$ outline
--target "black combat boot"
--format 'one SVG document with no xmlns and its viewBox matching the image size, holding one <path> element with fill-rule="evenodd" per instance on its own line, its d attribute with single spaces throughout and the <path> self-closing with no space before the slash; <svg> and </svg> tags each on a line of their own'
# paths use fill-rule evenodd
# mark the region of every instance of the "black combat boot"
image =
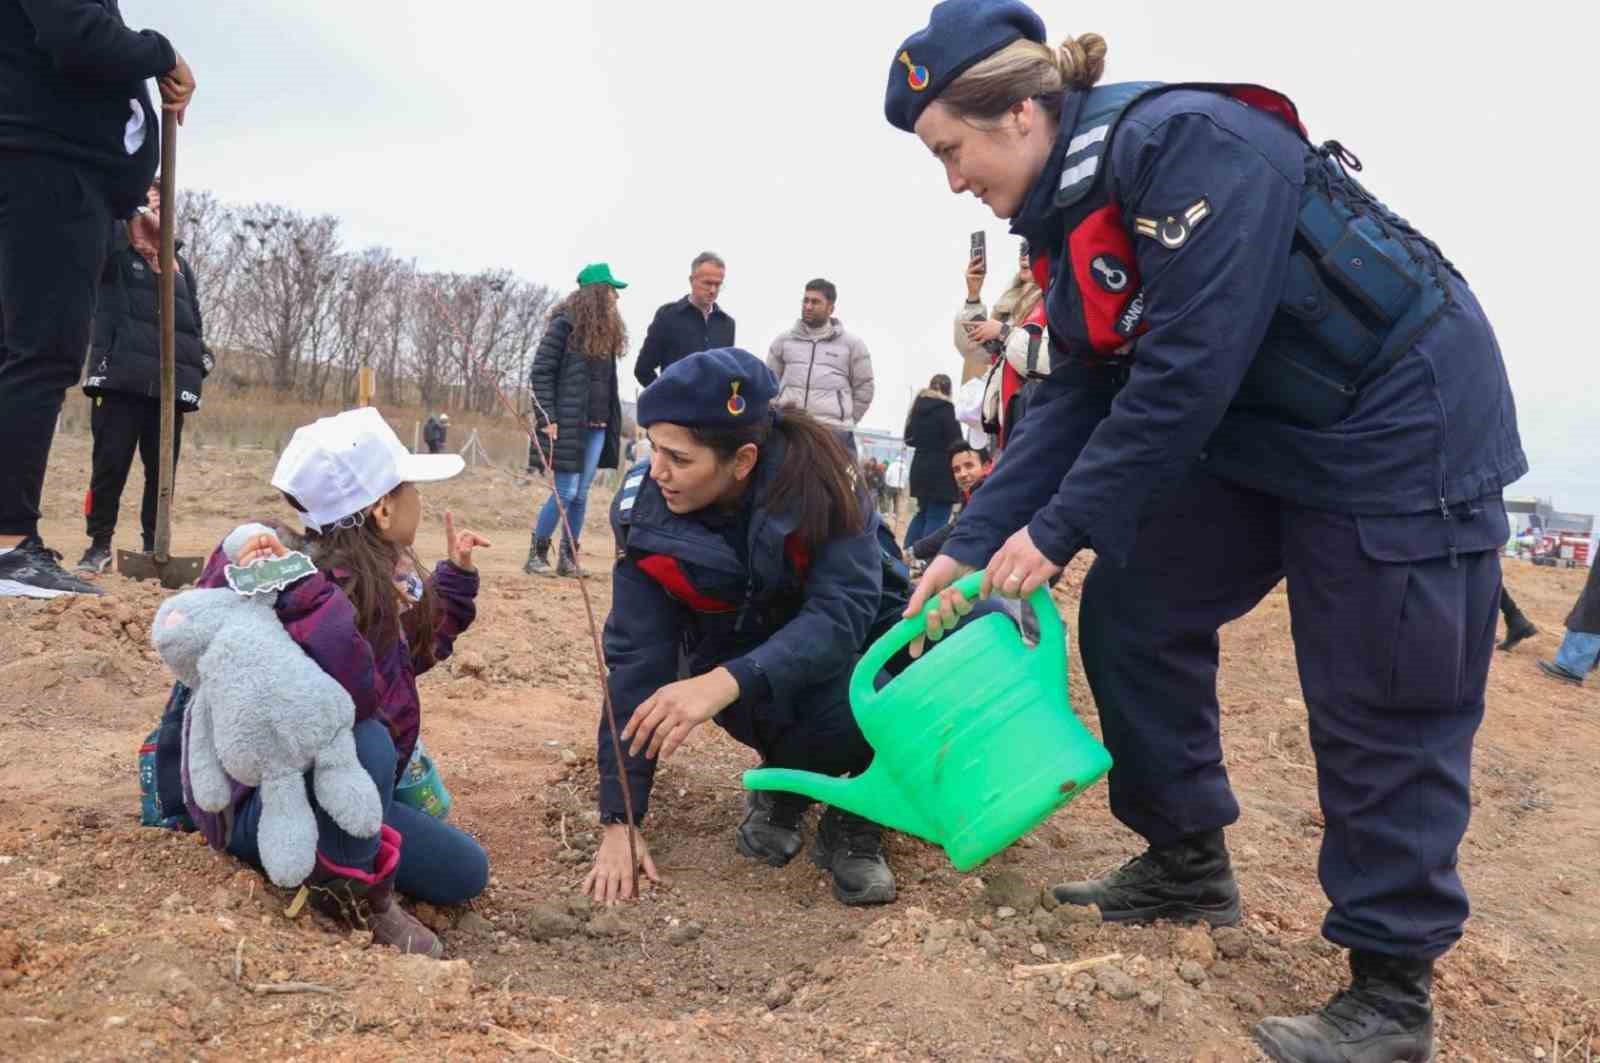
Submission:
<svg viewBox="0 0 1600 1063">
<path fill-rule="evenodd" d="M 1316 1013 L 1291 1018 L 1269 1017 L 1252 1028 L 1253 1036 L 1269 1057 L 1278 1063 L 1427 1063 L 1436 1057 L 1431 1006 L 1432 962 L 1352 950 L 1349 959 L 1353 982 Z"/>
<path fill-rule="evenodd" d="M 524 574 L 535 575 L 549 575 L 553 571 L 549 562 L 549 553 L 552 539 L 546 538 L 540 538 L 536 531 L 533 535 L 528 557 L 523 567 Z"/>
<path fill-rule="evenodd" d="M 896 895 L 895 880 L 882 853 L 882 827 L 863 818 L 829 806 L 820 818 L 812 856 L 814 863 L 832 873 L 834 896 L 845 905 L 867 905 L 893 902 Z"/>
<path fill-rule="evenodd" d="M 741 854 L 764 862 L 775 867 L 785 866 L 801 849 L 803 842 L 801 825 L 804 814 L 812 803 L 809 799 L 787 792 L 746 791 L 747 814 L 736 832 L 736 847 Z"/>
<path fill-rule="evenodd" d="M 1240 899 L 1221 830 L 1189 837 L 1171 846 L 1149 849 L 1104 878 L 1064 883 L 1051 888 L 1060 903 L 1097 906 L 1105 921 L 1141 923 L 1162 919 L 1184 923 L 1204 922 L 1214 927 L 1235 925 L 1240 919 Z"/>
<path fill-rule="evenodd" d="M 1502 651 L 1510 651 L 1521 642 L 1537 634 L 1538 630 L 1523 613 L 1517 610 L 1507 621 L 1506 638 L 1499 644 L 1498 649 Z"/>
</svg>

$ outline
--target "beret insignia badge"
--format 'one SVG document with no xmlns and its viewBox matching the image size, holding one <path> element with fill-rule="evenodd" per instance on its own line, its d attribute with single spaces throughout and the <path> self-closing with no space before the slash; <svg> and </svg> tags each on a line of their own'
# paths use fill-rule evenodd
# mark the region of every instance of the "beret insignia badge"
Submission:
<svg viewBox="0 0 1600 1063">
<path fill-rule="evenodd" d="M 926 67 L 918 64 L 914 64 L 907 51 L 902 51 L 896 59 L 905 65 L 908 71 L 907 82 L 910 89 L 915 92 L 923 92 L 930 83 L 930 77 Z"/>
</svg>

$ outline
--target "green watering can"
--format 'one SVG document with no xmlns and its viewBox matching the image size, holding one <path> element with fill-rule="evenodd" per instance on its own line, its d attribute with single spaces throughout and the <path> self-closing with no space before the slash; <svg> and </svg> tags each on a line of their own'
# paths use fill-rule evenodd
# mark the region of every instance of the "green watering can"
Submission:
<svg viewBox="0 0 1600 1063">
<path fill-rule="evenodd" d="M 768 768 L 746 771 L 742 782 L 750 790 L 792 791 L 943 846 L 957 870 L 968 871 L 1016 841 L 1104 775 L 1111 766 L 1110 754 L 1079 721 L 1069 705 L 1064 628 L 1047 589 L 1039 588 L 1027 601 L 1039 620 L 1038 646 L 1029 650 L 1011 618 L 999 613 L 986 614 L 946 637 L 935 652 L 924 654 L 879 691 L 873 682 L 890 658 L 926 630 L 923 617 L 905 619 L 866 650 L 851 676 L 850 696 L 855 718 L 876 755 L 866 772 L 856 778 L 836 778 L 798 770 Z M 978 571 L 955 585 L 970 600 L 976 599 L 983 575 Z"/>
</svg>

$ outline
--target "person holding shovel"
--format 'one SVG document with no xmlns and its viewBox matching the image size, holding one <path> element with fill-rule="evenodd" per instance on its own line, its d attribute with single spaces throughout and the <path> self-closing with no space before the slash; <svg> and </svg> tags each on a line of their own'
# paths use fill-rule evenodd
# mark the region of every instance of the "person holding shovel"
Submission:
<svg viewBox="0 0 1600 1063">
<path fill-rule="evenodd" d="M 91 338 L 97 286 L 116 220 L 130 218 L 143 203 L 159 160 L 156 113 L 143 83 L 156 77 L 166 114 L 181 123 L 196 86 L 190 67 L 159 32 L 133 32 L 122 23 L 116 0 L 0 0 L 0 455 L 0 596 L 50 597 L 100 591 L 65 570 L 39 536 L 40 502 L 52 439 L 66 390 L 78 382 Z M 154 242 L 155 225 L 145 217 L 133 218 L 134 236 Z"/>
<path fill-rule="evenodd" d="M 909 587 L 890 572 L 877 514 L 836 431 L 801 410 L 776 408 L 777 381 L 762 360 L 739 348 L 692 354 L 668 367 L 638 398 L 637 418 L 654 447 L 651 463 L 630 470 L 610 512 L 618 553 L 604 638 L 610 698 L 623 751 L 621 765 L 604 715 L 598 736 L 599 800 L 604 837 L 583 889 L 606 904 L 634 896 L 633 850 L 646 877 L 658 878 L 643 833 L 628 837 L 628 812 L 637 826 L 646 818 L 657 763 L 677 751 L 694 729 L 711 719 L 770 765 L 837 775 L 861 773 L 873 756 L 848 703 L 848 679 L 865 645 L 896 622 Z M 882 853 L 880 825 L 830 807 L 819 821 L 813 860 L 831 874 L 835 898 L 852 905 L 887 903 L 895 898 L 895 881 Z M 776 867 L 786 865 L 802 848 L 802 821 L 811 801 L 793 794 L 751 792 L 734 843 L 741 854 Z"/>
<path fill-rule="evenodd" d="M 972 605 L 949 585 L 981 565 L 984 592 L 1027 596 L 1088 547 L 1097 555 L 1083 588 L 1078 628 L 1084 664 L 1112 756 L 1110 808 L 1148 847 L 1111 875 L 1055 886 L 1060 902 L 1096 906 L 1107 921 L 1237 923 L 1241 905 L 1223 833 L 1240 815 L 1222 762 L 1216 682 L 1219 626 L 1244 614 L 1285 578 L 1325 828 L 1318 872 L 1331 904 L 1322 933 L 1349 951 L 1350 985 L 1317 1011 L 1259 1022 L 1253 1035 L 1275 1061 L 1431 1060 L 1433 963 L 1460 938 L 1469 906 L 1455 865 L 1470 811 L 1470 756 L 1483 708 L 1500 591 L 1499 551 L 1509 532 L 1500 490 L 1526 472 L 1510 387 L 1493 332 L 1467 283 L 1435 245 L 1356 183 L 1359 161 L 1339 143 L 1312 144 L 1287 97 L 1253 85 L 1099 84 L 1107 43 L 1090 34 L 1049 47 L 1041 18 L 1018 0 L 950 0 L 935 7 L 927 24 L 887 54 L 886 118 L 929 148 L 955 194 L 970 192 L 1030 243 L 1031 264 L 1045 294 L 1052 368 L 996 467 L 916 589 L 908 616 L 937 599 L 928 634 L 938 636 Z"/>
</svg>

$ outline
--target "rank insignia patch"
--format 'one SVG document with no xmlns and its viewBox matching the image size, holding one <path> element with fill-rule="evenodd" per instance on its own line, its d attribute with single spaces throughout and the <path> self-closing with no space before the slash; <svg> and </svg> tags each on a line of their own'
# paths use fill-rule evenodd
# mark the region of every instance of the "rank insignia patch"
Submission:
<svg viewBox="0 0 1600 1063">
<path fill-rule="evenodd" d="M 1160 217 L 1135 217 L 1135 226 L 1138 234 L 1155 240 L 1172 251 L 1181 248 L 1187 241 L 1194 230 L 1212 214 L 1208 199 L 1203 197 L 1181 212 Z"/>
</svg>

